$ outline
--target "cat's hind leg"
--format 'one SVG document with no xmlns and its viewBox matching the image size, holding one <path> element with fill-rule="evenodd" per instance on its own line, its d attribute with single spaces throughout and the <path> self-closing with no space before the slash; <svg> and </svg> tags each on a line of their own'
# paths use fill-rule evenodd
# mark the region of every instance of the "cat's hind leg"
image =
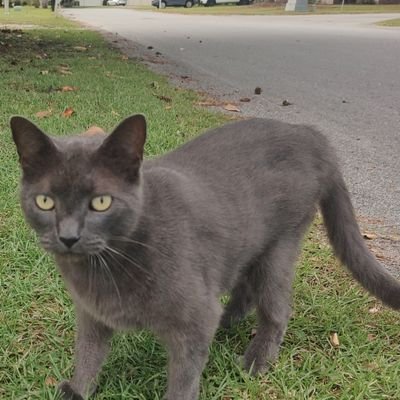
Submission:
<svg viewBox="0 0 400 400">
<path fill-rule="evenodd" d="M 225 328 L 225 329 L 242 320 L 251 309 L 254 305 L 254 290 L 252 282 L 250 280 L 249 274 L 245 273 L 242 277 L 240 277 L 239 281 L 234 288 L 231 293 L 229 302 L 226 306 L 220 322 L 220 327 Z"/>
<path fill-rule="evenodd" d="M 258 260 L 258 266 L 254 266 L 254 293 L 259 324 L 256 335 L 249 344 L 244 356 L 244 368 L 254 374 L 266 371 L 275 360 L 279 352 L 279 348 L 283 339 L 291 312 L 292 285 L 294 273 L 294 263 L 297 257 L 300 238 L 290 237 L 291 238 L 280 239 L 267 250 Z"/>
</svg>

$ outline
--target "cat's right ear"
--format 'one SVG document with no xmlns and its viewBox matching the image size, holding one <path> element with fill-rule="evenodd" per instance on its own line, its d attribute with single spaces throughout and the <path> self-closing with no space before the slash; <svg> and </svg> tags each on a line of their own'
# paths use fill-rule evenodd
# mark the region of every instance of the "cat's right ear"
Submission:
<svg viewBox="0 0 400 400">
<path fill-rule="evenodd" d="M 144 147 L 146 139 L 146 121 L 144 116 L 140 114 L 136 114 L 126 118 L 121 122 L 103 142 L 96 155 L 98 163 L 111 169 L 114 173 L 131 182 L 136 182 L 143 158 Z"/>
<path fill-rule="evenodd" d="M 51 164 L 51 160 L 54 160 L 57 153 L 57 149 L 51 139 L 37 127 L 37 126 L 27 119 L 19 116 L 13 116 L 10 121 L 10 123 L 13 139 L 16 145 L 20 163 L 24 174 L 24 178 L 31 180 L 45 172 Z"/>
</svg>

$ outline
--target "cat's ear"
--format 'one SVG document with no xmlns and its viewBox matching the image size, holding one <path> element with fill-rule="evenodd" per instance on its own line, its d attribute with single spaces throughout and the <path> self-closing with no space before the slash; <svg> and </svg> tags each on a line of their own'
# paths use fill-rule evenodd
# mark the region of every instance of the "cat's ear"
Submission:
<svg viewBox="0 0 400 400">
<path fill-rule="evenodd" d="M 141 163 L 143 159 L 143 155 L 146 138 L 146 121 L 143 115 L 138 114 L 129 117 L 122 121 L 104 141 L 98 151 L 97 159 L 103 163 L 103 166 L 111 170 L 118 175 L 129 181 L 135 181 L 138 176 Z"/>
<path fill-rule="evenodd" d="M 52 140 L 35 125 L 27 119 L 19 116 L 15 116 L 11 118 L 10 123 L 13 139 L 16 145 L 20 163 L 24 174 L 24 178 L 32 179 L 46 172 L 55 160 L 58 152 Z"/>
</svg>

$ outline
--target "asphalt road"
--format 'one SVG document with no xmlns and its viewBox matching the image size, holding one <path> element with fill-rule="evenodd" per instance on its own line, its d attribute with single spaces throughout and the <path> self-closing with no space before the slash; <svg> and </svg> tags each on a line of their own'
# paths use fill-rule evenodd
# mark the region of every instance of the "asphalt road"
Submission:
<svg viewBox="0 0 400 400">
<path fill-rule="evenodd" d="M 376 221 L 377 225 L 400 232 L 400 29 L 375 27 L 373 22 L 399 15 L 264 16 L 212 16 L 178 15 L 107 8 L 109 9 L 72 9 L 62 11 L 67 15 L 96 28 L 118 34 L 119 41 L 124 38 L 144 46 L 141 51 L 149 46 L 155 47 L 149 53 L 161 52 L 167 63 L 153 63 L 153 67 L 176 78 L 185 74 L 191 77 L 190 84 L 219 96 L 238 101 L 242 97 L 249 97 L 252 101 L 240 104 L 242 114 L 276 118 L 290 122 L 298 122 L 316 125 L 329 137 L 338 151 L 344 173 L 358 214 Z M 260 96 L 253 95 L 256 86 L 263 88 Z M 282 106 L 283 100 L 287 100 L 292 105 Z"/>
</svg>

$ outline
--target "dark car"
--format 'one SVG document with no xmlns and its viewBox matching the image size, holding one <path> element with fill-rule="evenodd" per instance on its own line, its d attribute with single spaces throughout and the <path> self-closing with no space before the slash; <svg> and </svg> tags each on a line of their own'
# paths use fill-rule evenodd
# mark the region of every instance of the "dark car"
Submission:
<svg viewBox="0 0 400 400">
<path fill-rule="evenodd" d="M 152 0 L 152 5 L 159 8 L 159 7 L 164 8 L 168 6 L 183 6 L 187 8 L 191 8 L 193 5 L 198 4 L 198 0 L 161 0 L 161 2 L 158 0 Z"/>
</svg>

